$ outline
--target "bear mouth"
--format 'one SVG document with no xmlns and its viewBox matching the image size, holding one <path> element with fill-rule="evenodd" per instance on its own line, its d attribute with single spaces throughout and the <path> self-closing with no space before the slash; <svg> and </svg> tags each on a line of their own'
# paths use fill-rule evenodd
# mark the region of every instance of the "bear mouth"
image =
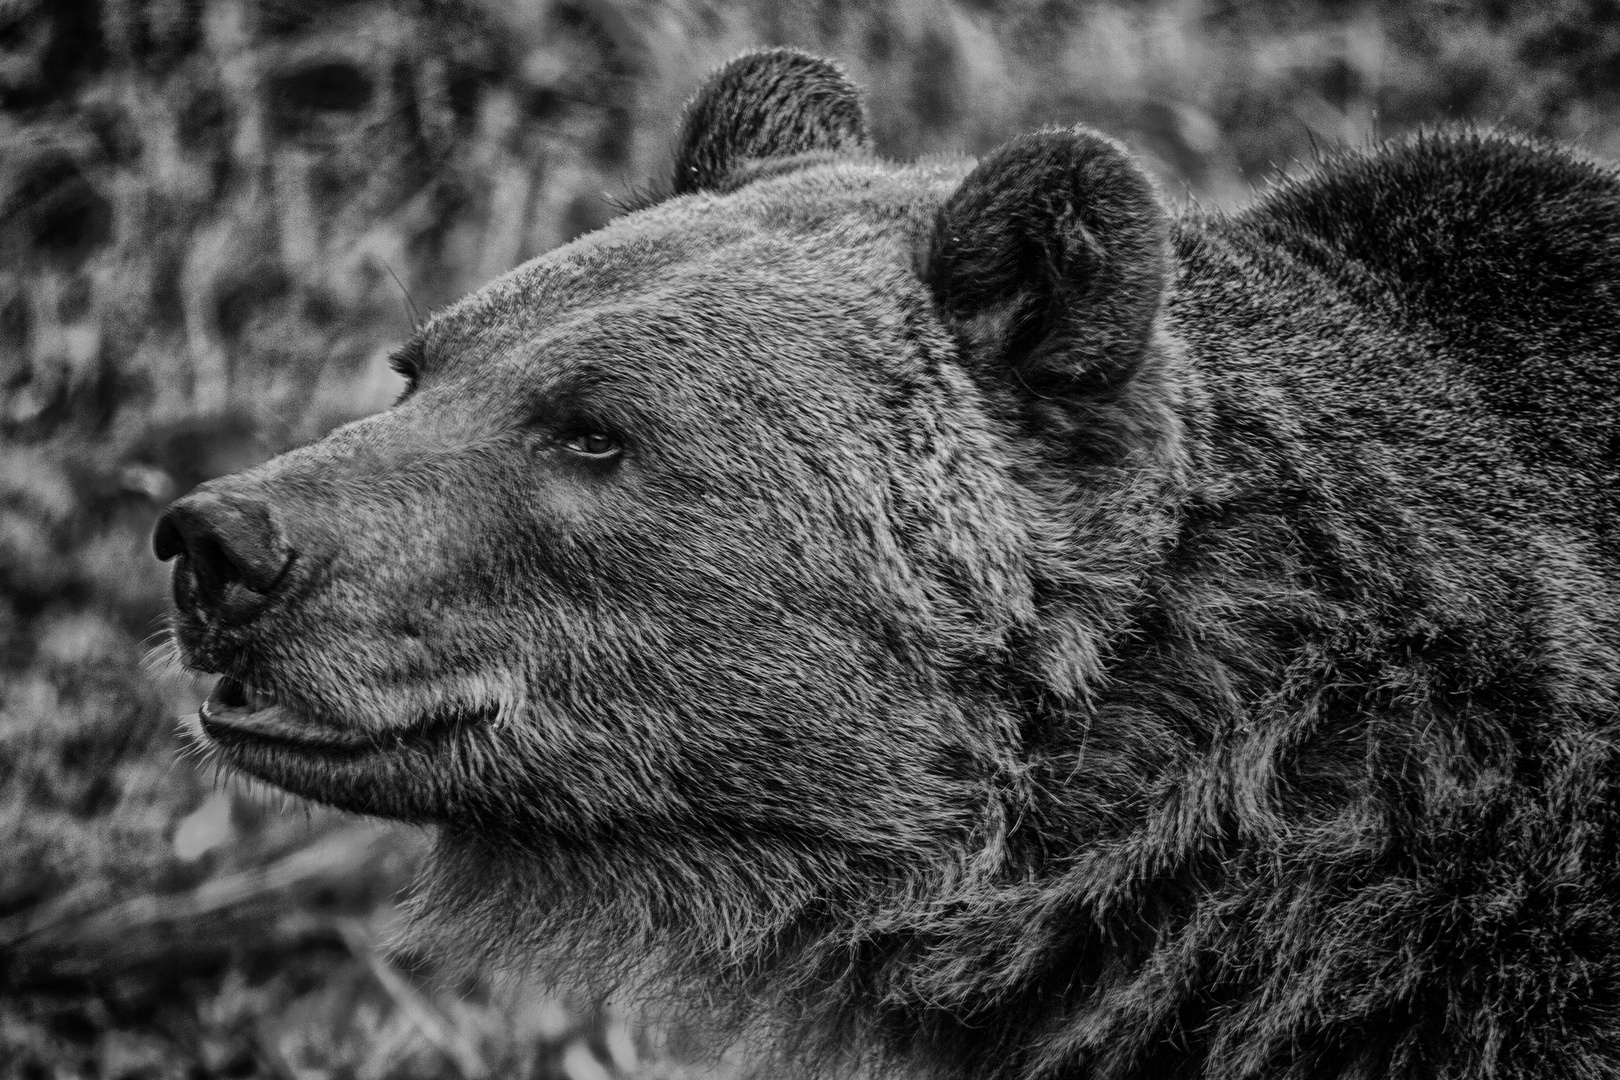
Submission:
<svg viewBox="0 0 1620 1080">
<path fill-rule="evenodd" d="M 498 714 L 497 707 L 454 707 L 425 713 L 410 723 L 381 730 L 338 727 L 243 680 L 227 676 L 221 678 L 188 726 L 191 739 L 230 769 L 296 795 L 346 811 L 426 823 L 445 821 L 453 808 L 446 786 L 437 781 L 445 757 L 456 758 Z"/>
<path fill-rule="evenodd" d="M 223 675 L 199 709 L 198 719 L 203 732 L 215 743 L 227 748 L 244 742 L 274 745 L 304 752 L 346 755 L 380 748 L 378 736 L 369 732 L 335 730 L 329 727 L 318 727 L 300 713 L 288 707 L 269 693 L 245 681 Z"/>
<path fill-rule="evenodd" d="M 209 743 L 231 756 L 251 755 L 256 761 L 268 753 L 281 756 L 338 759 L 426 750 L 464 728 L 492 719 L 495 709 L 456 708 L 426 713 L 412 723 L 385 730 L 344 730 L 312 719 L 308 713 L 292 707 L 256 685 L 230 676 L 222 676 L 201 706 L 196 718 L 198 727 Z"/>
</svg>

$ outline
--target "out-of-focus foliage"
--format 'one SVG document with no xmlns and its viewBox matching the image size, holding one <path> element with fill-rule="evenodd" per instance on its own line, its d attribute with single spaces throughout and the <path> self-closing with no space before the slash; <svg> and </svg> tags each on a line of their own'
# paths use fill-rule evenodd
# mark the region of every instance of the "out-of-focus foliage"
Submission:
<svg viewBox="0 0 1620 1080">
<path fill-rule="evenodd" d="M 146 539 L 161 506 L 204 479 L 241 468 L 389 401 L 397 387 L 381 359 L 420 313 L 609 218 L 615 202 L 662 178 L 681 102 L 708 69 L 753 44 L 794 44 L 840 58 L 869 92 L 877 143 L 890 156 L 983 151 L 1019 130 L 1083 120 L 1123 138 L 1148 159 L 1170 197 L 1228 205 L 1319 150 L 1450 118 L 1504 123 L 1620 154 L 1620 4 L 1613 0 L 1349 2 L 1342 0 L 877 0 L 676 0 L 0 0 L 0 853 L 0 1076 L 372 1077 L 676 1075 L 675 1064 L 644 1065 L 621 1024 L 575 1020 L 548 999 L 495 999 L 485 986 L 446 986 L 379 953 L 372 940 L 424 844 L 419 834 L 295 811 L 199 773 L 173 734 L 175 717 L 197 706 L 198 685 L 141 657 L 160 622 L 167 580 Z"/>
</svg>

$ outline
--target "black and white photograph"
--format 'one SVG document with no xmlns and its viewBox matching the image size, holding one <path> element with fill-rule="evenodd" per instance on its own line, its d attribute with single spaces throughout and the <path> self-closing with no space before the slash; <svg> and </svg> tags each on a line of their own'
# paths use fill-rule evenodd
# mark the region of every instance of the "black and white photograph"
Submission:
<svg viewBox="0 0 1620 1080">
<path fill-rule="evenodd" d="M 0 0 L 0 1080 L 1604 1080 L 1620 1076 L 1620 1 L 1549 0 Z"/>
</svg>

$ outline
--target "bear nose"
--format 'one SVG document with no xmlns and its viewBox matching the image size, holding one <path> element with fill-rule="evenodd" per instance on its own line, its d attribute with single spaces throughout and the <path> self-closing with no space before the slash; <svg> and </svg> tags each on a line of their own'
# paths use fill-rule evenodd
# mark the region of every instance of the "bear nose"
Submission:
<svg viewBox="0 0 1620 1080">
<path fill-rule="evenodd" d="M 153 548 L 160 561 L 183 555 L 186 562 L 175 567 L 175 601 L 184 609 L 198 605 L 229 621 L 241 621 L 253 614 L 284 575 L 295 554 L 287 542 L 267 501 L 251 494 L 211 490 L 206 485 L 171 505 L 162 515 L 154 531 Z"/>
</svg>

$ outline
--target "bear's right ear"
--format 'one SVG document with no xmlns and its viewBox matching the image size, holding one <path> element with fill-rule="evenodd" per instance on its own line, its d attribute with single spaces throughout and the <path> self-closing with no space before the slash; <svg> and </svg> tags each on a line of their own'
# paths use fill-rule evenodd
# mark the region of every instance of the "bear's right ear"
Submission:
<svg viewBox="0 0 1620 1080">
<path fill-rule="evenodd" d="M 674 195 L 725 188 L 728 177 L 747 162 L 819 152 L 859 152 L 870 147 L 864 108 L 857 87 L 831 62 L 791 49 L 772 49 L 745 54 L 717 71 L 688 103 L 679 141 L 672 187 Z"/>
<path fill-rule="evenodd" d="M 1076 128 L 1018 137 L 982 159 L 940 209 L 920 267 L 944 323 L 956 335 L 974 378 L 1018 406 L 1027 425 L 1062 442 L 1119 443 L 1136 424 L 1129 406 L 1136 375 L 1150 356 L 1167 278 L 1168 220 L 1151 180 L 1124 147 L 1094 132 Z"/>
</svg>

